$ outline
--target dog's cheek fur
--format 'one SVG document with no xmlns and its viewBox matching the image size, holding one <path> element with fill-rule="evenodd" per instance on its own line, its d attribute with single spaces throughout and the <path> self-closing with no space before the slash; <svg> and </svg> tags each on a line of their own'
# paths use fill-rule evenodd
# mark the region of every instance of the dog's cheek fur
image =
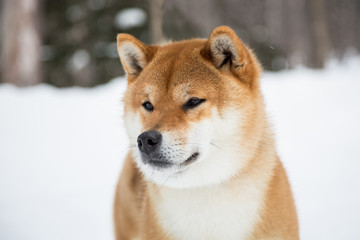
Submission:
<svg viewBox="0 0 360 240">
<path fill-rule="evenodd" d="M 241 135 L 240 129 L 236 126 L 241 123 L 241 113 L 235 112 L 231 109 L 224 110 L 221 116 L 217 109 L 213 109 L 213 113 L 212 120 L 206 126 L 204 122 L 199 124 L 199 129 L 201 129 L 203 136 L 209 139 L 203 146 L 204 151 L 202 156 L 199 160 L 198 166 L 195 167 L 198 169 L 189 169 L 194 171 L 195 176 L 198 172 L 198 178 L 199 186 L 219 183 L 227 180 L 237 172 L 243 166 L 242 159 L 238 157 L 241 153 L 241 148 L 238 143 L 240 140 L 239 136 Z M 200 124 L 205 125 L 204 127 L 200 127 Z M 193 132 L 196 132 L 195 128 Z"/>
<path fill-rule="evenodd" d="M 221 116 L 216 108 L 213 108 L 213 113 L 211 118 L 202 120 L 192 124 L 187 137 L 188 141 L 187 145 L 181 151 L 186 152 L 189 156 L 196 151 L 200 152 L 199 159 L 193 163 L 185 171 L 175 176 L 171 176 L 172 172 L 164 173 L 152 173 L 152 179 L 156 182 L 169 187 L 180 189 L 205 186 L 222 182 L 227 180 L 237 173 L 245 164 L 241 159 L 235 158 L 241 153 L 241 149 L 238 144 L 237 137 L 239 134 L 236 127 L 241 120 L 241 114 L 234 114 L 230 108 Z M 235 141 L 229 141 L 230 138 Z"/>
<path fill-rule="evenodd" d="M 130 145 L 134 144 L 138 141 L 136 140 L 139 134 L 141 134 L 142 125 L 140 120 L 140 116 L 139 112 L 135 111 L 127 110 L 125 111 L 124 120 L 126 132 L 130 141 Z"/>
</svg>

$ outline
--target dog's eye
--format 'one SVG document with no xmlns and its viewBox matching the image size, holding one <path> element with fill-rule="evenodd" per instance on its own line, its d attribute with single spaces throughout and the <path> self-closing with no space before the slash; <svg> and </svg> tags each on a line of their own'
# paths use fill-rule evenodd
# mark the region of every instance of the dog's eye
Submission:
<svg viewBox="0 0 360 240">
<path fill-rule="evenodd" d="M 152 112 L 154 109 L 153 105 L 148 101 L 144 102 L 142 105 L 145 109 L 146 110 Z"/>
<path fill-rule="evenodd" d="M 186 110 L 194 108 L 198 106 L 202 103 L 206 101 L 206 99 L 202 99 L 194 97 L 190 99 L 183 105 L 183 109 Z"/>
</svg>

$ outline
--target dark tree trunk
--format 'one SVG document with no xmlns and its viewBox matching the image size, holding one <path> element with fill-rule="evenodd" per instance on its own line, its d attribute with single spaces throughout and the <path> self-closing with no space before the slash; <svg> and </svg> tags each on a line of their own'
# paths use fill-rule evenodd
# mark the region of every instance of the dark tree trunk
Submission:
<svg viewBox="0 0 360 240">
<path fill-rule="evenodd" d="M 162 27 L 163 23 L 162 18 L 163 20 L 163 5 L 165 0 L 149 0 L 150 18 L 150 28 L 152 40 L 153 43 L 158 43 L 164 40 L 163 31 Z"/>
<path fill-rule="evenodd" d="M 324 63 L 328 56 L 330 48 L 330 40 L 328 30 L 326 14 L 326 9 L 325 0 L 311 0 L 310 3 L 311 13 L 313 22 L 312 25 L 314 36 L 314 46 L 315 50 L 313 53 L 313 57 L 311 67 L 318 68 L 324 68 Z"/>
<path fill-rule="evenodd" d="M 2 25 L 2 44 L 1 68 L 2 81 L 14 84 L 18 86 L 27 86 L 34 85 L 41 82 L 40 65 L 40 42 L 39 29 L 37 25 L 37 18 L 39 13 L 38 8 L 38 0 L 6 0 L 3 2 Z"/>
</svg>

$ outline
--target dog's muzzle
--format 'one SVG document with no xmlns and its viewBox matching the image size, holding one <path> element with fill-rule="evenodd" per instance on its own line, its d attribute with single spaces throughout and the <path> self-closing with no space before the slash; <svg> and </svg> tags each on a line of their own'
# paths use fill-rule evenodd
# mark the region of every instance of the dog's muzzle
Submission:
<svg viewBox="0 0 360 240">
<path fill-rule="evenodd" d="M 160 132 L 153 130 L 150 131 L 146 131 L 139 135 L 137 139 L 138 147 L 141 153 L 141 159 L 144 164 L 148 164 L 156 168 L 168 168 L 174 165 L 178 165 L 181 167 L 185 167 L 189 165 L 197 160 L 199 156 L 199 152 L 195 152 L 189 157 L 181 163 L 176 163 L 171 161 L 173 160 L 168 156 L 163 154 L 160 149 L 162 144 L 162 136 Z"/>
</svg>

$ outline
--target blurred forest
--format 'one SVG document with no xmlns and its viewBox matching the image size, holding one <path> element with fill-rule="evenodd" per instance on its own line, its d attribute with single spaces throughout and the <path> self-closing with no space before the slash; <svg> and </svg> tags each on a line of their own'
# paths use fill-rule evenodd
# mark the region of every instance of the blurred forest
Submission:
<svg viewBox="0 0 360 240">
<path fill-rule="evenodd" d="M 276 71 L 293 67 L 301 64 L 313 68 L 322 68 L 327 59 L 332 58 L 341 59 L 348 54 L 357 54 L 360 49 L 360 0 L 354 0 L 199 0 L 195 1 L 185 0 L 64 0 L 60 1 L 48 0 L 0 0 L 1 23 L 0 30 L 0 51 L 1 57 L 0 82 L 9 82 L 19 86 L 28 86 L 43 82 L 60 87 L 78 86 L 89 87 L 108 82 L 111 78 L 124 74 L 117 55 L 116 44 L 116 33 L 127 32 L 149 44 L 166 40 L 178 40 L 197 37 L 207 37 L 216 26 L 227 25 L 233 28 L 237 33 L 257 54 L 265 69 Z"/>
</svg>

